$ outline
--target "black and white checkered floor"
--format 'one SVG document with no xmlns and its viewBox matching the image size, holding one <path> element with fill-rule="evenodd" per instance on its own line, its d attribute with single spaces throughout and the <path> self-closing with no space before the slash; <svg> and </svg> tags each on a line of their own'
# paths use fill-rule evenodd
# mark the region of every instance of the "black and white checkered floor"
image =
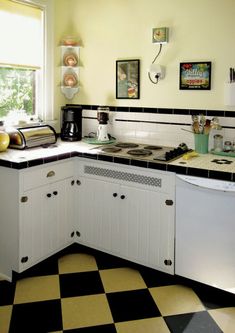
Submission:
<svg viewBox="0 0 235 333">
<path fill-rule="evenodd" d="M 70 250 L 50 258 L 17 277 L 14 282 L 0 281 L 0 332 L 40 333 L 53 332 L 116 333 L 216 333 L 222 332 L 227 333 L 235 333 L 235 295 L 223 292 L 219 290 L 194 283 L 147 268 L 135 265 L 123 260 L 95 251 L 89 251 L 85 248 L 71 248 Z"/>
</svg>

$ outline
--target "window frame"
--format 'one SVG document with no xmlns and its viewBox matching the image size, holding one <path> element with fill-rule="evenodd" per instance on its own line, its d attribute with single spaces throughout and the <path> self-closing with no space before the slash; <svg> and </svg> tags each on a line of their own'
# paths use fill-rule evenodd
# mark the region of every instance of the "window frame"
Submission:
<svg viewBox="0 0 235 333">
<path fill-rule="evenodd" d="M 43 63 L 39 80 L 40 80 L 39 85 L 42 87 L 39 90 L 38 98 L 36 98 L 36 102 L 38 106 L 37 111 L 38 117 L 44 121 L 52 121 L 55 119 L 54 108 L 54 21 L 53 0 L 12 0 L 22 4 L 36 6 L 40 8 L 43 12 L 43 38 L 44 42 Z"/>
</svg>

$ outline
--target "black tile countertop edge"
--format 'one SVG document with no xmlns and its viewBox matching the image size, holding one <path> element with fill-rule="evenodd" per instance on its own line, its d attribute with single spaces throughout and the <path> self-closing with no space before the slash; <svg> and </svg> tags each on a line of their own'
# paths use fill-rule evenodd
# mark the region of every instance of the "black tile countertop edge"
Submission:
<svg viewBox="0 0 235 333">
<path fill-rule="evenodd" d="M 122 157 L 118 157 L 110 155 L 96 154 L 83 153 L 74 151 L 68 153 L 64 153 L 43 158 L 39 158 L 27 161 L 15 162 L 0 159 L 0 166 L 19 170 L 29 168 L 35 166 L 71 158 L 76 157 L 88 158 L 89 159 L 109 162 L 140 167 L 142 168 L 159 170 L 173 172 L 179 174 L 201 177 L 230 181 L 235 182 L 235 173 L 230 172 L 218 171 L 197 168 L 185 166 L 173 165 L 162 162 L 153 162 L 135 159 L 131 159 Z"/>
</svg>

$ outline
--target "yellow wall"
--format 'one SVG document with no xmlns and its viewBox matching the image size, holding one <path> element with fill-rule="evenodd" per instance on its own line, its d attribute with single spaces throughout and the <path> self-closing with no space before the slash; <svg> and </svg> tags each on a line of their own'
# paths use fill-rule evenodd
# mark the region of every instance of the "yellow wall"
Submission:
<svg viewBox="0 0 235 333">
<path fill-rule="evenodd" d="M 235 67 L 235 0 L 229 0 L 130 0 L 55 0 L 56 52 L 56 104 L 60 105 L 63 101 L 84 104 L 101 104 L 172 108 L 183 108 L 221 110 L 235 110 L 224 105 L 224 84 L 228 78 L 229 67 Z M 58 47 L 60 38 L 66 34 L 70 34 L 80 37 L 83 46 L 80 51 L 82 66 L 80 73 L 81 90 L 71 102 L 62 98 L 59 89 L 60 72 L 59 63 L 60 51 Z M 137 59 L 141 60 L 140 95 L 140 100 L 115 100 L 115 60 L 120 59 Z M 210 91 L 187 91 L 179 90 L 179 63 L 185 61 L 212 61 L 212 86 Z M 169 26 L 169 44 L 163 45 L 163 49 L 158 61 L 161 65 L 166 66 L 166 78 L 155 85 L 150 82 L 147 75 L 147 69 L 158 51 L 159 46 L 152 43 L 152 27 Z"/>
</svg>

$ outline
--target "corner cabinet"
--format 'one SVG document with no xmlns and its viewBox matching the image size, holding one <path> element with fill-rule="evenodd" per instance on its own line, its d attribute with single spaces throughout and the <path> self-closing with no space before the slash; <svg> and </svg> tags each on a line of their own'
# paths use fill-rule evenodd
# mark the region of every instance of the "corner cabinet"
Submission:
<svg viewBox="0 0 235 333">
<path fill-rule="evenodd" d="M 78 164 L 78 180 L 80 185 L 77 188 L 77 205 L 76 219 L 77 233 L 79 236 L 78 242 L 83 244 L 144 265 L 172 274 L 174 274 L 174 224 L 175 175 L 170 173 L 158 171 L 144 171 L 139 168 L 131 167 L 123 167 L 102 162 L 84 161 L 80 160 Z"/>
<path fill-rule="evenodd" d="M 64 95 L 65 95 L 67 99 L 72 99 L 79 89 L 79 84 L 78 86 L 79 80 L 79 46 L 71 46 L 64 45 L 60 46 L 61 50 L 61 90 Z"/>
<path fill-rule="evenodd" d="M 73 175 L 74 174 L 73 161 L 51 163 L 46 166 L 41 166 L 33 167 L 19 171 L 6 168 L 1 168 L 1 174 L 0 178 L 1 188 L 1 197 L 4 197 L 0 204 L 1 208 L 0 263 L 0 272 L 6 278 L 11 279 L 12 270 L 20 273 L 21 272 L 65 247 L 73 242 L 74 230 L 74 206 L 73 202 L 74 198 Z"/>
</svg>

